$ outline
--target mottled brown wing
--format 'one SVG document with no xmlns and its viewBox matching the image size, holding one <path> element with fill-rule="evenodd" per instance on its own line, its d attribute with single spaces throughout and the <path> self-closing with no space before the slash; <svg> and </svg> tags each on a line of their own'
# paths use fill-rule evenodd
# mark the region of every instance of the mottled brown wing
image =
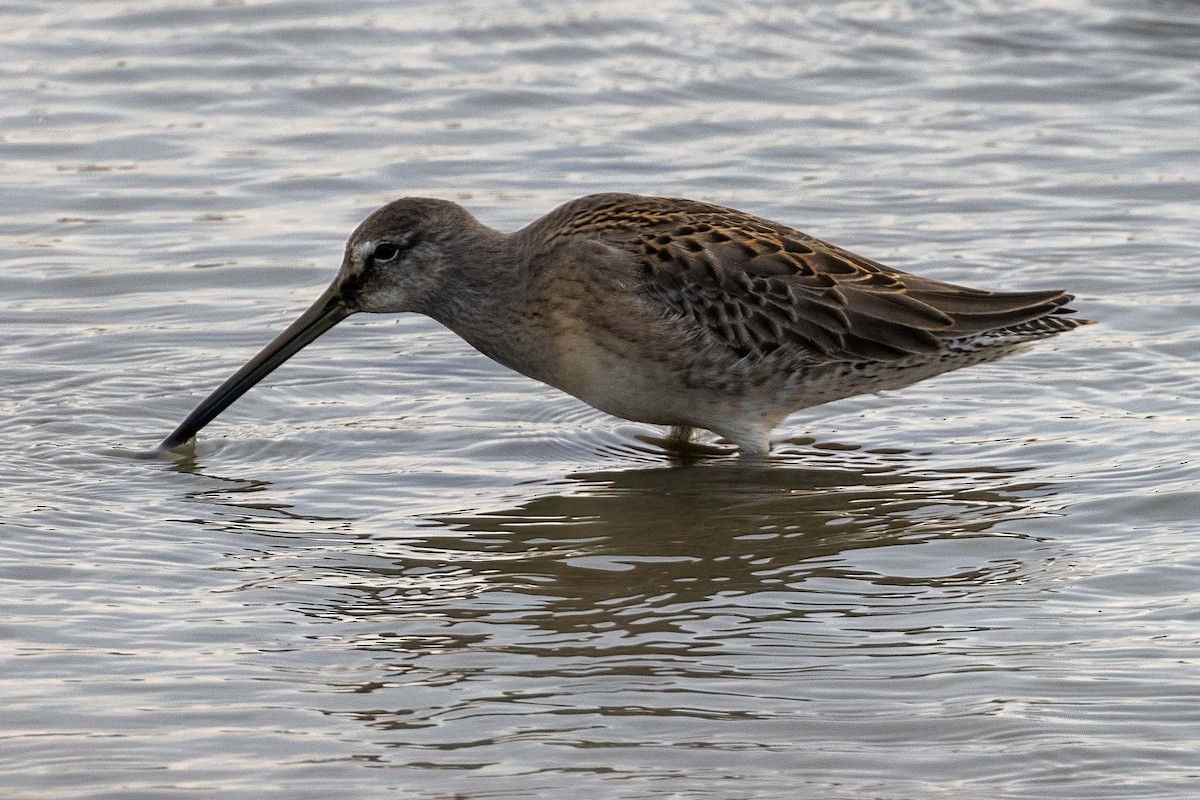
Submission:
<svg viewBox="0 0 1200 800">
<path fill-rule="evenodd" d="M 779 224 L 730 209 L 686 200 L 615 195 L 584 198 L 591 203 L 573 220 L 634 252 L 645 277 L 644 293 L 673 315 L 686 320 L 741 356 L 763 356 L 784 348 L 812 361 L 885 360 L 938 353 L 946 340 L 1010 328 L 1069 311 L 1062 306 L 1072 298 L 1060 291 L 1009 293 L 987 292 L 921 278 L 882 265 Z M 1080 323 L 1064 319 L 1046 329 L 1063 330 Z"/>
</svg>

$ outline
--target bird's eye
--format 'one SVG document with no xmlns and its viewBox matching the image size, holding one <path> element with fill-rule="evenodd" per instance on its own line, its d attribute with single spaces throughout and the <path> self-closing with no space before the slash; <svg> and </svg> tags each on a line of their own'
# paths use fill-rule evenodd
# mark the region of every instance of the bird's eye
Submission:
<svg viewBox="0 0 1200 800">
<path fill-rule="evenodd" d="M 392 260 L 400 253 L 399 249 L 395 244 L 388 242 L 380 242 L 374 249 L 372 253 L 372 260 L 376 262 L 387 262 Z"/>
</svg>

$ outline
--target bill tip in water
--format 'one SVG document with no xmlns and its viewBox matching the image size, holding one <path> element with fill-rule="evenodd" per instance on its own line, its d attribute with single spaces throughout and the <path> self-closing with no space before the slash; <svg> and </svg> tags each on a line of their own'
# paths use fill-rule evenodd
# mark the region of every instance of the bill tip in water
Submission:
<svg viewBox="0 0 1200 800">
<path fill-rule="evenodd" d="M 154 448 L 143 450 L 136 450 L 117 447 L 110 450 L 112 455 L 140 460 L 163 460 L 183 458 L 194 454 L 194 439 L 190 439 L 186 442 L 173 444 L 165 441 Z"/>
</svg>

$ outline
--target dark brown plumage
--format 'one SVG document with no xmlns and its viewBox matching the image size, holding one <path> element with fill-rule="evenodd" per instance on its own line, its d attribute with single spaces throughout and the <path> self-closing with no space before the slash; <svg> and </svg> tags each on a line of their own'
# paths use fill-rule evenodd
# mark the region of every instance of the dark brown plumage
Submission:
<svg viewBox="0 0 1200 800">
<path fill-rule="evenodd" d="M 766 355 L 783 346 L 804 348 L 815 362 L 865 359 L 889 361 L 914 355 L 939 353 L 947 339 L 970 337 L 1041 320 L 1041 324 L 1020 333 L 1032 339 L 1038 330 L 1049 336 L 1090 322 L 1062 316 L 1072 296 L 1058 290 L 1012 293 L 983 291 L 924 278 L 893 269 L 788 227 L 735 210 L 688 200 L 610 194 L 584 197 L 553 212 L 536 225 L 552 237 L 590 237 L 621 246 L 639 259 L 647 295 L 746 357 Z"/>
</svg>

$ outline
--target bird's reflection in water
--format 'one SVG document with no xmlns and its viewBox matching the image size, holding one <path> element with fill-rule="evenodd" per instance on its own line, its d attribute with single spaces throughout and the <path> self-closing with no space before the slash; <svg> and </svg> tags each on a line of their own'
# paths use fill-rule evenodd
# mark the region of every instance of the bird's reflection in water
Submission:
<svg viewBox="0 0 1200 800">
<path fill-rule="evenodd" d="M 1042 567 L 1045 547 L 1021 532 L 1051 495 L 1013 471 L 982 468 L 940 474 L 924 470 L 919 457 L 830 451 L 821 467 L 782 455 L 769 467 L 714 460 L 575 474 L 556 486 L 531 485 L 525 500 L 491 512 L 332 519 L 261 501 L 277 494 L 260 481 L 223 481 L 192 497 L 207 513 L 196 523 L 243 536 L 244 550 L 229 554 L 228 567 L 250 603 L 288 609 L 307 620 L 297 644 L 262 656 L 283 681 L 302 674 L 327 687 L 321 713 L 351 718 L 387 734 L 392 757 L 427 762 L 433 750 L 458 751 L 504 739 L 515 716 L 547 737 L 591 738 L 574 730 L 603 730 L 628 713 L 683 718 L 689 731 L 697 714 L 716 720 L 773 719 L 781 701 L 794 713 L 818 685 L 836 695 L 845 681 L 871 676 L 881 685 L 921 663 L 924 670 L 969 671 L 991 662 L 971 636 L 981 609 L 1039 597 L 1024 586 Z"/>
<path fill-rule="evenodd" d="M 619 624 L 638 616 L 628 611 L 764 592 L 810 591 L 852 580 L 857 591 L 912 586 L 985 586 L 1021 578 L 1023 564 L 982 554 L 975 563 L 958 548 L 952 565 L 907 555 L 902 573 L 890 574 L 866 555 L 879 550 L 978 537 L 1020 537 L 1023 521 L 1037 514 L 1043 489 L 1012 471 L 983 468 L 946 474 L 919 471 L 919 458 L 827 452 L 826 466 L 801 466 L 784 458 L 759 467 L 722 459 L 576 474 L 554 486 L 531 485 L 525 501 L 494 511 L 427 515 L 417 520 L 383 516 L 360 521 L 326 517 L 254 499 L 265 482 L 222 479 L 221 486 L 195 494 L 197 501 L 223 510 L 196 522 L 267 537 L 250 549 L 310 572 L 315 582 L 353 587 L 325 605 L 308 597 L 305 613 L 337 618 L 435 612 L 463 619 L 490 613 L 506 604 L 526 622 L 557 630 Z M 248 553 L 239 566 L 254 572 L 272 568 Z M 288 550 L 303 549 L 300 563 Z"/>
<path fill-rule="evenodd" d="M 1040 488 L 1033 484 L 1013 485 L 1013 475 L 993 472 L 948 476 L 904 474 L 888 469 L 750 467 L 712 464 L 697 468 L 656 468 L 575 475 L 573 490 L 536 498 L 515 508 L 489 514 L 447 515 L 435 520 L 455 532 L 435 542 L 448 561 L 461 563 L 455 553 L 468 553 L 471 561 L 486 563 L 496 582 L 519 586 L 521 592 L 547 598 L 538 623 L 560 629 L 613 619 L 617 610 L 649 602 L 676 605 L 703 602 L 718 594 L 726 597 L 787 590 L 814 579 L 868 578 L 873 585 L 993 583 L 1014 566 L 988 561 L 949 569 L 905 567 L 906 575 L 869 574 L 852 552 L 983 535 L 1012 536 L 1020 526 L 996 532 L 998 523 L 1031 515 L 1025 499 Z"/>
</svg>

